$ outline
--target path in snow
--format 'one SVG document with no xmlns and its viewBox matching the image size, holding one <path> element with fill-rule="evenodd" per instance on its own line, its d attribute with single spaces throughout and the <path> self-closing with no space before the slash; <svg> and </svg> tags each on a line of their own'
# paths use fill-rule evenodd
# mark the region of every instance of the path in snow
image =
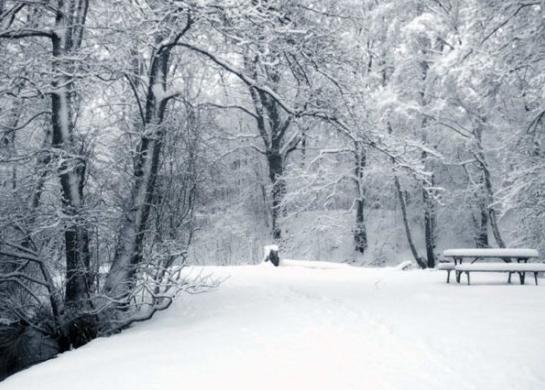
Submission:
<svg viewBox="0 0 545 390">
<path fill-rule="evenodd" d="M 0 384 L 0 390 L 50 389 L 54 390 L 167 389 L 406 389 L 545 389 L 545 286 L 505 285 L 506 276 L 499 274 L 476 274 L 472 286 L 445 284 L 444 272 L 356 268 L 345 265 L 291 261 L 277 269 L 270 265 L 205 268 L 220 278 L 229 277 L 220 288 L 207 293 L 183 297 L 168 311 L 119 335 L 95 341 L 86 346 L 13 376 Z"/>
</svg>

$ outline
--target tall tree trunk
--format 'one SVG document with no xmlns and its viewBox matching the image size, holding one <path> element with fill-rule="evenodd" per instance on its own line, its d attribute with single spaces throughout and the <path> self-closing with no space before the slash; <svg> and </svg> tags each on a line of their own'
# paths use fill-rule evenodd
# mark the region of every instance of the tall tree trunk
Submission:
<svg viewBox="0 0 545 390">
<path fill-rule="evenodd" d="M 59 1 L 57 5 L 56 30 L 52 35 L 52 73 L 56 76 L 52 82 L 51 107 L 52 119 L 52 145 L 55 150 L 63 152 L 58 157 L 61 162 L 59 168 L 63 212 L 66 217 L 64 235 L 65 247 L 66 273 L 65 303 L 68 333 L 68 344 L 77 347 L 96 337 L 96 326 L 93 317 L 87 314 L 92 308 L 90 297 L 91 282 L 90 273 L 90 259 L 89 236 L 85 220 L 82 215 L 84 208 L 84 197 L 83 193 L 86 169 L 86 162 L 79 154 L 79 149 L 74 137 L 73 103 L 76 96 L 74 75 L 77 69 L 75 57 L 81 46 L 88 5 L 86 0 Z"/>
<path fill-rule="evenodd" d="M 422 180 L 422 196 L 424 212 L 424 227 L 425 243 L 427 262 L 427 267 L 434 268 L 436 261 L 435 255 L 436 239 L 436 234 L 435 230 L 436 224 L 435 204 L 433 199 L 428 191 L 426 182 Z M 423 60 L 420 63 L 422 85 L 420 91 L 420 103 L 423 108 L 427 105 L 426 92 L 426 82 L 428 77 L 429 65 L 426 59 L 429 55 L 429 43 L 424 43 L 421 47 Z M 423 143 L 427 144 L 427 131 L 426 127 L 429 119 L 423 115 L 421 122 L 421 131 L 423 135 Z M 425 167 L 429 168 L 431 164 L 426 151 L 422 151 L 421 156 L 422 161 Z M 418 16 L 424 12 L 423 8 L 419 5 L 417 9 Z M 434 185 L 434 176 L 433 172 L 430 179 L 432 186 Z M 442 43 L 437 50 L 442 51 Z"/>
<path fill-rule="evenodd" d="M 281 238 L 281 229 L 278 221 L 281 215 L 283 198 L 284 198 L 286 191 L 286 185 L 283 176 L 284 164 L 282 156 L 279 151 L 268 151 L 267 158 L 269 169 L 269 177 L 272 183 L 272 207 L 271 214 L 273 239 L 278 240 Z"/>
<path fill-rule="evenodd" d="M 480 178 L 480 187 L 479 185 L 480 193 L 476 194 L 478 201 L 478 215 L 475 219 L 476 225 L 476 235 L 475 239 L 476 247 L 481 248 L 489 248 L 488 227 L 488 216 L 487 197 L 485 196 L 484 179 L 483 175 L 481 173 Z"/>
<path fill-rule="evenodd" d="M 436 218 L 435 203 L 428 190 L 426 187 L 426 183 L 422 182 L 422 196 L 424 211 L 424 224 L 425 242 L 427 262 L 427 268 L 434 268 L 436 263 L 436 257 L 435 253 L 436 245 Z M 426 164 L 427 160 L 427 153 L 422 151 L 422 159 Z M 431 184 L 433 187 L 435 184 L 435 176 L 433 173 L 430 178 Z"/>
<path fill-rule="evenodd" d="M 282 108 L 271 96 L 262 91 L 250 85 L 249 90 L 255 110 L 254 116 L 259 134 L 263 141 L 269 170 L 269 175 L 272 185 L 271 197 L 272 201 L 271 214 L 273 239 L 280 240 L 282 235 L 279 220 L 283 210 L 282 205 L 286 192 L 286 183 L 282 176 L 284 172 L 286 161 L 290 153 L 294 151 L 303 138 L 296 134 L 286 141 L 286 135 L 291 124 L 292 117 L 282 118 Z M 250 57 L 246 56 L 244 60 L 246 69 L 251 73 L 254 79 L 265 78 L 269 81 L 276 93 L 280 80 L 280 75 L 277 69 L 271 68 L 264 72 L 257 66 L 258 56 Z"/>
<path fill-rule="evenodd" d="M 83 208 L 83 187 L 85 171 L 85 162 L 81 159 L 72 157 L 72 160 L 64 160 L 61 165 L 59 175 L 61 184 L 63 208 L 64 214 L 70 217 L 64 233 L 65 241 L 66 271 L 66 284 L 65 297 L 67 305 L 77 305 L 79 301 L 88 299 L 88 282 L 87 277 L 90 258 L 87 229 L 79 216 Z M 52 146 L 59 150 L 64 150 L 73 155 L 75 151 L 69 146 L 73 141 L 71 136 L 72 130 L 70 126 L 71 120 L 69 116 L 69 103 L 67 93 L 62 89 L 52 94 Z"/>
<path fill-rule="evenodd" d="M 356 219 L 354 235 L 355 250 L 363 254 L 367 250 L 368 244 L 367 234 L 364 211 L 365 211 L 366 199 L 365 189 L 363 181 L 364 175 L 364 169 L 366 165 L 366 152 L 363 143 L 357 142 L 355 146 L 356 152 L 356 164 L 355 171 L 357 196 L 356 203 Z"/>
</svg>

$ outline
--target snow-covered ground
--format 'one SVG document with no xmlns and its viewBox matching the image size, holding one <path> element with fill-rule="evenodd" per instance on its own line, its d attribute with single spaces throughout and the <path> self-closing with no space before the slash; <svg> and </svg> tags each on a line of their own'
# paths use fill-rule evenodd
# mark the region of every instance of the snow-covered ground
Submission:
<svg viewBox="0 0 545 390">
<path fill-rule="evenodd" d="M 15 375 L 0 384 L 0 390 L 51 389 L 55 390 L 174 389 L 477 389 L 545 389 L 545 279 L 541 285 L 506 285 L 506 274 L 474 274 L 471 286 L 445 283 L 445 273 L 437 271 L 402 271 L 398 269 L 365 269 L 335 264 L 291 261 L 276 269 L 269 263 L 256 266 L 205 267 L 207 271 L 227 280 L 217 289 L 206 293 L 183 297 L 168 311 L 119 335 L 94 341 L 86 346 Z"/>
</svg>

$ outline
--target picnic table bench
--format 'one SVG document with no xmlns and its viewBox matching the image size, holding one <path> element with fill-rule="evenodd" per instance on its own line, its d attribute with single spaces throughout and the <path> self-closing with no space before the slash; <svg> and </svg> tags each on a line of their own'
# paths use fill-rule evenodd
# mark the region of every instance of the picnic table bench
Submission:
<svg viewBox="0 0 545 390">
<path fill-rule="evenodd" d="M 518 273 L 521 285 L 525 283 L 525 277 L 526 273 L 533 273 L 536 285 L 538 284 L 538 272 L 545 272 L 545 264 L 541 263 L 527 263 L 530 258 L 536 258 L 540 255 L 537 250 L 531 249 L 501 248 L 475 248 L 471 249 L 448 249 L 443 252 L 443 256 L 447 258 L 452 258 L 454 262 L 440 262 L 438 268 L 447 271 L 447 283 L 450 283 L 450 273 L 455 270 L 456 276 L 456 281 L 460 284 L 461 275 L 465 273 L 467 277 L 468 284 L 470 284 L 470 272 L 503 272 L 508 273 L 508 283 L 511 283 L 511 277 L 513 273 Z M 481 260 L 487 260 L 490 259 L 500 259 L 504 263 L 496 262 L 483 262 L 478 264 L 474 264 Z M 465 264 L 463 260 L 467 260 Z"/>
</svg>

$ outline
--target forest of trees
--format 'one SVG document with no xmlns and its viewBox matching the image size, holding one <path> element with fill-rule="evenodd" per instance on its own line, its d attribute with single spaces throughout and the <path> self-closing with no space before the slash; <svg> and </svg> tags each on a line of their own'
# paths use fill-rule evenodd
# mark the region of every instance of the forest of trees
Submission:
<svg viewBox="0 0 545 390">
<path fill-rule="evenodd" d="M 545 3 L 539 0 L 205 0 L 0 0 L 0 355 L 4 357 L 0 375 L 121 330 L 168 307 L 179 291 L 199 288 L 209 280 L 187 281 L 180 277 L 181 266 L 206 254 L 222 264 L 228 254 L 253 263 L 257 248 L 272 240 L 289 249 L 291 236 L 315 227 L 314 217 L 341 210 L 344 214 L 343 226 L 349 234 L 340 238 L 356 259 L 368 255 L 376 210 L 398 210 L 397 221 L 412 259 L 422 268 L 435 267 L 439 243 L 453 239 L 478 247 L 531 246 L 545 251 Z"/>
</svg>

